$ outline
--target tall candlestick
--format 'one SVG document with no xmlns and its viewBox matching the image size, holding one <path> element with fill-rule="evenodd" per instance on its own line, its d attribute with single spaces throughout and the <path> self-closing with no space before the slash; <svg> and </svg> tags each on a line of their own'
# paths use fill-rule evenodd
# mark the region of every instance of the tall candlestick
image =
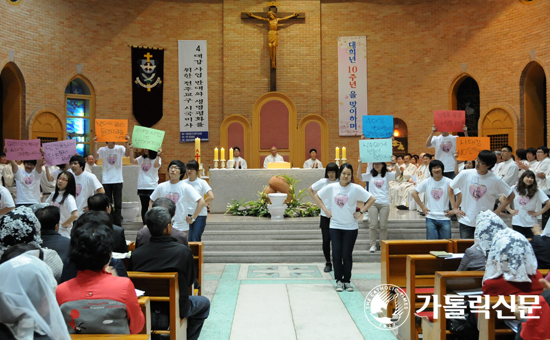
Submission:
<svg viewBox="0 0 550 340">
<path fill-rule="evenodd" d="M 339 159 L 340 157 L 339 158 L 340 154 L 340 150 L 339 147 L 336 147 L 335 152 L 336 152 L 336 156 L 335 159 Z"/>
<path fill-rule="evenodd" d="M 342 157 L 343 159 L 347 159 L 346 154 L 346 147 L 343 147 L 342 150 Z"/>
<path fill-rule="evenodd" d="M 199 166 L 201 163 L 201 158 L 200 160 L 201 155 L 200 148 L 200 138 L 198 137 L 196 137 L 195 142 L 195 149 L 194 156 L 195 160 L 199 163 Z"/>
<path fill-rule="evenodd" d="M 218 161 L 219 160 L 218 155 L 218 153 L 219 151 L 217 147 L 214 149 L 214 161 Z"/>
<path fill-rule="evenodd" d="M 233 148 L 230 148 L 229 151 L 229 160 L 232 161 L 234 157 L 233 154 L 234 151 Z"/>
<path fill-rule="evenodd" d="M 221 151 L 221 160 L 225 161 L 225 150 L 222 146 Z"/>
</svg>

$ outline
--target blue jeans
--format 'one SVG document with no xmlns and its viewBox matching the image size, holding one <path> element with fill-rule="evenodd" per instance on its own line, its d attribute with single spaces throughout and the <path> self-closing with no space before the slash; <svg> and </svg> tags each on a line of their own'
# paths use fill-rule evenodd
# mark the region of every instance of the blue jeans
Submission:
<svg viewBox="0 0 550 340">
<path fill-rule="evenodd" d="M 200 242 L 201 240 L 202 235 L 205 229 L 207 216 L 198 216 L 195 221 L 195 222 L 189 225 L 189 234 L 188 241 L 191 242 Z"/>
<path fill-rule="evenodd" d="M 202 329 L 205 319 L 208 318 L 210 309 L 210 302 L 207 297 L 201 296 L 189 296 L 189 300 L 191 304 L 190 310 L 187 315 L 187 340 L 194 340 L 199 339 L 200 333 Z"/>
<path fill-rule="evenodd" d="M 451 220 L 437 220 L 429 218 L 426 218 L 426 226 L 427 228 L 426 237 L 428 240 L 435 239 L 451 239 Z"/>
<path fill-rule="evenodd" d="M 347 230 L 330 228 L 330 234 L 332 245 L 334 276 L 335 279 L 344 283 L 350 283 L 352 266 L 353 262 L 352 255 L 353 250 L 358 234 L 358 230 Z"/>
</svg>

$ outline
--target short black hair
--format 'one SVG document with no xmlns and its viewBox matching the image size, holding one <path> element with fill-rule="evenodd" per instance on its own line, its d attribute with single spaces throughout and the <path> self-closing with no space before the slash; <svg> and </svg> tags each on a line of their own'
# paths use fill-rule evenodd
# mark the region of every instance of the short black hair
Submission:
<svg viewBox="0 0 550 340">
<path fill-rule="evenodd" d="M 433 177 L 432 169 L 435 167 L 440 167 L 444 173 L 445 168 L 443 163 L 439 160 L 432 160 L 429 164 L 429 171 L 431 176 Z"/>
<path fill-rule="evenodd" d="M 199 171 L 199 163 L 195 160 L 191 160 L 187 162 L 187 169 L 192 170 Z"/>
<path fill-rule="evenodd" d="M 339 169 L 337 164 L 333 162 L 332 162 L 328 164 L 327 165 L 325 169 L 325 178 L 329 178 L 328 173 L 328 172 L 333 171 L 336 173 L 336 177 L 338 180 L 339 176 Z"/>
<path fill-rule="evenodd" d="M 521 160 L 526 160 L 526 155 L 527 151 L 524 149 L 516 149 L 516 156 Z"/>
<path fill-rule="evenodd" d="M 396 160 L 400 158 L 403 159 L 403 155 L 397 155 L 396 158 Z"/>
<path fill-rule="evenodd" d="M 537 149 L 533 148 L 528 148 L 527 150 L 526 148 L 526 153 L 530 153 L 534 156 L 536 156 L 536 153 Z"/>
<path fill-rule="evenodd" d="M 237 151 L 241 152 L 241 149 L 238 147 L 237 146 L 233 147 L 233 150 L 239 150 Z"/>
<path fill-rule="evenodd" d="M 405 153 L 403 158 L 406 156 L 410 156 L 408 157 L 412 158 L 412 155 L 410 153 L 406 153 L 406 155 Z"/>
<path fill-rule="evenodd" d="M 20 243 L 14 245 L 10 247 L 6 250 L 5 251 L 0 258 L 0 264 L 1 264 L 10 260 L 29 251 L 35 250 L 39 250 L 41 252 L 40 255 L 40 259 L 43 260 L 43 251 L 37 246 L 33 244 L 27 243 Z"/>
<path fill-rule="evenodd" d="M 87 223 L 95 221 L 99 223 L 103 224 L 113 229 L 113 224 L 112 220 L 111 215 L 104 211 L 96 211 L 88 210 L 77 218 L 78 219 L 74 221 L 73 226 L 71 233 L 76 229 L 86 224 Z"/>
<path fill-rule="evenodd" d="M 145 223 L 150 232 L 152 237 L 158 237 L 163 235 L 164 231 L 171 222 L 171 218 L 170 214 L 166 208 L 162 207 L 154 207 L 147 212 L 145 216 Z"/>
<path fill-rule="evenodd" d="M 109 263 L 113 249 L 114 239 L 114 234 L 112 229 L 107 226 L 96 221 L 89 222 L 72 231 L 70 245 L 70 251 L 69 255 L 71 262 L 75 264 L 76 269 L 80 271 L 85 270 L 89 270 L 98 271 L 103 269 L 105 265 Z"/>
<path fill-rule="evenodd" d="M 83 157 L 79 155 L 75 155 L 71 157 L 69 163 L 71 163 L 77 161 L 82 169 L 83 170 L 84 170 L 86 162 L 84 158 L 85 157 Z"/>
<path fill-rule="evenodd" d="M 311 148 L 313 149 L 310 149 L 309 154 L 311 154 L 311 152 L 315 151 L 317 154 L 317 150 L 315 148 Z"/>
<path fill-rule="evenodd" d="M 60 223 L 60 209 L 55 206 L 47 206 L 36 211 L 35 214 L 41 225 L 41 230 L 55 230 L 55 226 Z"/>
<path fill-rule="evenodd" d="M 23 164 L 29 163 L 35 166 L 36 166 L 37 162 L 37 160 L 25 160 L 24 159 Z"/>
<path fill-rule="evenodd" d="M 427 157 L 431 159 L 432 157 L 432 155 L 428 153 L 425 153 L 423 157 Z"/>
<path fill-rule="evenodd" d="M 153 202 L 152 207 L 162 207 L 166 208 L 171 216 L 172 217 L 174 217 L 176 209 L 176 207 L 175 203 L 171 199 L 164 197 L 160 197 Z"/>
<path fill-rule="evenodd" d="M 544 154 L 548 154 L 549 152 L 549 151 L 548 147 L 544 146 L 541 146 L 536 149 L 538 150 L 542 150 Z"/>
<path fill-rule="evenodd" d="M 6 157 L 6 154 L 4 152 L 0 152 L 0 157 Z"/>
<path fill-rule="evenodd" d="M 478 159 L 487 166 L 489 170 L 493 168 L 497 161 L 497 158 L 495 152 L 488 150 L 481 150 L 478 155 Z"/>
<path fill-rule="evenodd" d="M 106 211 L 106 209 L 110 206 L 110 202 L 109 198 L 106 194 L 100 193 L 91 196 L 87 199 L 88 209 L 91 211 Z"/>
<path fill-rule="evenodd" d="M 173 165 L 178 166 L 176 167 L 180 168 L 180 179 L 181 181 L 184 177 L 186 173 L 186 167 L 184 163 L 179 160 L 172 160 L 168 166 L 168 170 Z M 167 171 L 169 172 L 169 170 Z"/>
<path fill-rule="evenodd" d="M 502 149 L 506 149 L 510 152 L 514 152 L 513 151 L 512 147 L 508 145 L 505 145 L 500 148 Z"/>
<path fill-rule="evenodd" d="M 353 167 L 352 165 L 348 163 L 345 163 L 341 165 L 339 170 L 338 177 L 340 177 L 342 173 L 343 170 L 346 169 L 346 168 L 351 170 L 351 178 L 350 183 L 354 183 Z"/>
</svg>

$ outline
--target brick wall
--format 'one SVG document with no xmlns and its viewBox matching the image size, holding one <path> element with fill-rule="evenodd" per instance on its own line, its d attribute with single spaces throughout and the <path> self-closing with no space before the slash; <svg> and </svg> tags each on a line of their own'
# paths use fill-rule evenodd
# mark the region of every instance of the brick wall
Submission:
<svg viewBox="0 0 550 340">
<path fill-rule="evenodd" d="M 506 108 L 520 127 L 520 77 L 525 67 L 531 60 L 530 51 L 535 51 L 534 59 L 549 73 L 548 16 L 550 4 L 542 0 L 526 5 L 517 0 L 458 0 L 440 1 L 402 0 L 338 1 L 280 1 L 279 12 L 306 12 L 306 19 L 283 23 L 279 30 L 277 90 L 290 96 L 297 106 L 298 119 L 308 114 L 321 114 L 329 123 L 331 158 L 335 146 L 348 147 L 348 159 L 356 161 L 358 137 L 339 137 L 337 127 L 338 116 L 337 93 L 337 40 L 339 36 L 366 35 L 368 48 L 368 98 L 370 114 L 392 114 L 408 123 L 409 151 L 419 153 L 425 150 L 423 145 L 432 125 L 432 109 L 449 109 L 451 85 L 462 72 L 460 64 L 467 63 L 467 71 L 480 85 L 481 117 L 495 107 Z M 265 11 L 266 1 L 250 0 L 170 1 L 120 0 L 113 4 L 98 0 L 24 0 L 18 7 L 0 0 L 0 68 L 8 62 L 8 50 L 16 50 L 15 63 L 25 79 L 25 127 L 34 112 L 49 108 L 59 115 L 64 115 L 64 89 L 70 79 L 76 75 L 76 64 L 84 65 L 82 73 L 93 85 L 96 97 L 96 118 L 128 119 L 132 127 L 130 49 L 127 45 L 165 46 L 164 119 L 154 127 L 165 131 L 165 160 L 176 158 L 187 160 L 192 157 L 192 143 L 179 144 L 177 40 L 195 39 L 208 41 L 210 142 L 202 144 L 204 159 L 212 159 L 214 146 L 219 146 L 219 128 L 224 117 L 238 113 L 251 120 L 252 107 L 257 98 L 269 90 L 269 57 L 267 45 L 267 23 L 240 19 L 240 11 Z M 516 134 L 517 146 L 524 146 L 525 132 L 521 129 Z"/>
</svg>

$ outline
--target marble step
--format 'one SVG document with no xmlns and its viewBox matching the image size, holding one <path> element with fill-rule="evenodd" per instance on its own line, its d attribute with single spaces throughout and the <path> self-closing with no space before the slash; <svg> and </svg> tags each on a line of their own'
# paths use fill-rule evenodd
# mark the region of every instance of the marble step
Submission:
<svg viewBox="0 0 550 340">
<path fill-rule="evenodd" d="M 205 257 L 205 262 L 210 263 L 306 263 L 325 262 L 324 258 L 320 250 L 314 251 L 248 251 L 226 252 L 221 251 L 209 252 Z M 353 262 L 380 262 L 381 260 L 380 250 L 371 254 L 368 250 L 361 250 L 355 249 L 353 253 Z"/>
<path fill-rule="evenodd" d="M 231 242 L 221 241 L 204 241 L 204 250 L 206 258 L 214 252 L 219 252 L 224 251 L 231 253 L 241 251 L 293 251 L 320 251 L 322 248 L 322 241 L 320 237 L 318 240 L 282 240 L 278 241 L 274 240 L 259 240 Z M 368 239 L 358 239 L 355 244 L 355 249 L 365 249 L 370 246 L 370 243 Z"/>
</svg>

